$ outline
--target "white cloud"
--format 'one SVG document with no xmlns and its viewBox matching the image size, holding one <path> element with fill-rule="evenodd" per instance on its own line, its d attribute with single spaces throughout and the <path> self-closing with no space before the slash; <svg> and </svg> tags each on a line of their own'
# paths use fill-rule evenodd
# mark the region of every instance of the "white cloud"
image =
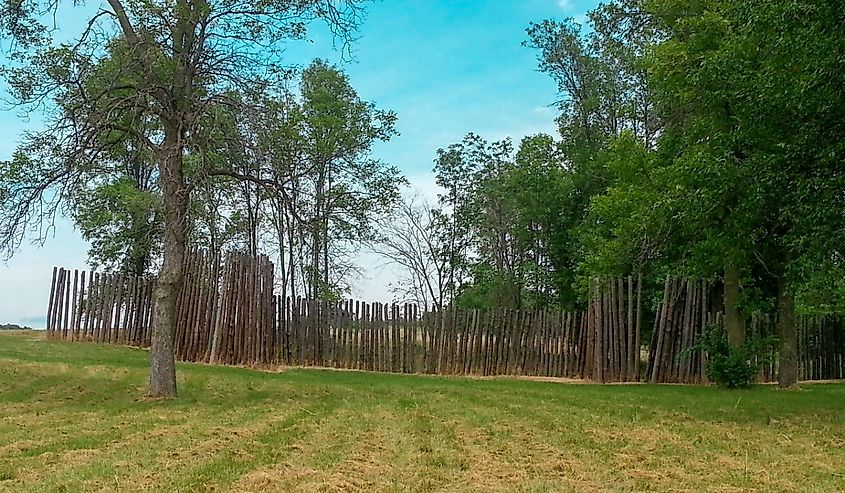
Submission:
<svg viewBox="0 0 845 493">
<path fill-rule="evenodd" d="M 367 301 L 389 302 L 393 300 L 394 296 L 391 286 L 397 282 L 400 276 L 396 266 L 388 264 L 384 258 L 368 248 L 362 248 L 354 257 L 354 261 L 362 273 L 360 278 L 352 280 L 352 288 L 351 297 Z"/>
<path fill-rule="evenodd" d="M 566 12 L 568 12 L 572 11 L 575 7 L 573 0 L 558 0 L 557 3 L 559 8 L 560 8 Z"/>
</svg>

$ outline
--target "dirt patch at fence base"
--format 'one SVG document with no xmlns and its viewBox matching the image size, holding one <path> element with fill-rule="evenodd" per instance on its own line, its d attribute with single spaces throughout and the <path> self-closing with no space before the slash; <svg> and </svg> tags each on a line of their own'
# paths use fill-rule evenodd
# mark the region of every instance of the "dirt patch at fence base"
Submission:
<svg viewBox="0 0 845 493">
<path fill-rule="evenodd" d="M 509 374 L 495 375 L 455 374 L 406 373 L 390 373 L 396 375 L 407 375 L 423 377 L 432 377 L 441 378 L 446 377 L 463 378 L 477 380 L 520 380 L 553 383 L 576 385 L 586 385 L 599 383 L 586 379 L 567 377 L 533 376 L 529 375 L 507 375 Z M 240 366 L 244 368 L 271 373 L 281 373 L 292 370 L 316 370 L 365 373 L 383 373 L 368 370 L 314 366 L 300 366 L 280 366 L 273 368 L 263 368 Z M 606 385 L 617 385 L 640 384 L 645 382 L 607 382 Z"/>
<path fill-rule="evenodd" d="M 476 380 L 489 380 L 512 379 L 553 383 L 574 384 L 587 384 L 596 383 L 589 380 L 567 377 L 554 377 L 522 375 L 486 375 L 464 374 L 441 374 L 419 373 L 397 373 L 387 372 L 390 374 L 441 378 L 445 377 L 464 378 Z M 292 370 L 313 370 L 362 373 L 386 373 L 368 370 L 315 366 L 280 366 L 273 368 L 264 368 L 241 366 L 243 368 L 270 373 L 282 373 Z M 639 383 L 637 382 L 624 382 L 627 383 Z"/>
<path fill-rule="evenodd" d="M 603 383 L 586 379 L 567 377 L 527 376 L 529 375 L 506 375 L 484 376 L 478 376 L 468 375 L 465 377 L 484 380 L 511 379 L 561 384 L 580 385 L 640 385 L 648 382 L 638 381 L 629 381 L 625 382 L 615 381 Z M 686 385 L 684 384 L 668 384 L 671 385 Z"/>
<path fill-rule="evenodd" d="M 423 377 L 434 377 L 441 378 L 446 377 L 463 378 L 477 380 L 517 380 L 574 385 L 639 385 L 650 384 L 646 380 L 635 381 L 620 381 L 598 382 L 587 379 L 568 377 L 558 377 L 523 375 L 510 375 L 506 374 L 498 375 L 452 374 L 406 373 L 398 373 L 386 372 L 395 375 L 405 375 Z M 258 366 L 250 366 L 238 365 L 233 367 L 268 373 L 282 373 L 292 370 L 313 370 L 364 373 L 386 373 L 377 371 L 349 368 L 340 368 L 319 366 L 283 365 L 270 367 L 266 365 Z M 799 381 L 799 385 L 810 384 L 830 384 L 845 383 L 845 379 L 827 379 L 823 380 L 805 380 Z M 710 385 L 706 383 L 659 383 L 656 385 L 671 386 L 698 385 Z M 769 382 L 756 382 L 755 385 L 777 385 L 776 381 Z M 193 363 L 196 364 L 215 366 L 209 363 Z"/>
</svg>

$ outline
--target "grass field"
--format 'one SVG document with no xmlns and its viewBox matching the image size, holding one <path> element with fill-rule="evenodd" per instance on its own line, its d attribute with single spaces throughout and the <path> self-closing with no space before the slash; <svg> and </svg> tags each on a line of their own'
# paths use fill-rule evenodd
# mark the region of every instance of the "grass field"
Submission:
<svg viewBox="0 0 845 493">
<path fill-rule="evenodd" d="M 632 385 L 594 386 L 502 379 L 487 380 L 296 369 L 273 373 L 189 364 L 179 365 L 179 400 L 145 401 L 146 353 L 135 349 L 88 344 L 44 341 L 38 333 L 0 333 L 0 492 L 139 491 L 185 492 L 190 491 L 523 491 L 845 491 L 845 384 L 813 384 L 796 391 L 780 391 L 768 385 L 737 392 L 705 387 Z"/>
</svg>

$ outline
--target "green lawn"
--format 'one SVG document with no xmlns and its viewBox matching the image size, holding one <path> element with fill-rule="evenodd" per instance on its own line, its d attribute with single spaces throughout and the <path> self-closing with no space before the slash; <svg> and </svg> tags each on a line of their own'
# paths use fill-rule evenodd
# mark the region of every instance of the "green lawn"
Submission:
<svg viewBox="0 0 845 493">
<path fill-rule="evenodd" d="M 191 364 L 179 365 L 180 399 L 158 403 L 143 399 L 146 375 L 145 351 L 83 343 L 47 342 L 38 333 L 0 333 L 0 491 L 20 492 L 133 491 L 525 491 L 845 491 L 845 384 L 814 384 L 797 391 L 780 391 L 768 385 L 738 392 L 704 387 L 633 385 L 594 386 L 501 379 L 486 380 L 294 369 L 273 373 Z"/>
</svg>

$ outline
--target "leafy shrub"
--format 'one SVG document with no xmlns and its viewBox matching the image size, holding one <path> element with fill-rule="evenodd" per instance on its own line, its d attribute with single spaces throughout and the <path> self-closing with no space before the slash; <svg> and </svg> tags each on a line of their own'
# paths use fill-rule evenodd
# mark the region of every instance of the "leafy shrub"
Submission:
<svg viewBox="0 0 845 493">
<path fill-rule="evenodd" d="M 708 363 L 707 372 L 707 376 L 710 381 L 730 388 L 738 388 L 747 387 L 759 371 L 759 366 L 753 359 L 749 358 L 744 349 L 729 349 L 723 353 L 711 354 Z"/>
<path fill-rule="evenodd" d="M 729 345 L 724 329 L 719 325 L 712 325 L 705 331 L 704 335 L 697 343 L 689 349 L 690 353 L 694 351 L 704 351 L 708 357 L 707 372 L 706 376 L 712 382 L 728 388 L 741 388 L 748 387 L 760 370 L 760 366 L 770 360 L 773 348 L 777 342 L 775 337 L 747 339 L 742 348 L 734 348 Z"/>
</svg>

